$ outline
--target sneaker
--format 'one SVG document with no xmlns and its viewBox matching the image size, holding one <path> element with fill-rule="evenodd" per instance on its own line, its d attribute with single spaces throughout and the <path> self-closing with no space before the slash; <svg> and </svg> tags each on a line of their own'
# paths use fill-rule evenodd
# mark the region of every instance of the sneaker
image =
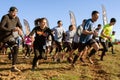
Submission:
<svg viewBox="0 0 120 80">
<path fill-rule="evenodd" d="M 80 61 L 84 63 L 84 62 L 83 58 L 80 58 Z"/>
<path fill-rule="evenodd" d="M 20 70 L 16 67 L 12 67 L 11 70 L 13 72 L 20 72 L 22 70 Z"/>
</svg>

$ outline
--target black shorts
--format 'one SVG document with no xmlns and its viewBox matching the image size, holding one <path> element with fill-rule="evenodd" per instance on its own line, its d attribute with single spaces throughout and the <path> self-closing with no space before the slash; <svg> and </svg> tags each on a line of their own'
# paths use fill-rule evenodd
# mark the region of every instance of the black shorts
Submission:
<svg viewBox="0 0 120 80">
<path fill-rule="evenodd" d="M 62 47 L 61 42 L 55 41 L 56 48 L 56 52 L 61 52 L 62 51 Z"/>
<path fill-rule="evenodd" d="M 73 42 L 72 45 L 72 49 L 74 50 L 78 49 L 79 45 L 79 43 Z"/>
<path fill-rule="evenodd" d="M 91 39 L 85 43 L 81 43 L 80 41 L 78 50 L 79 52 L 83 51 L 86 46 L 90 46 L 90 48 L 92 44 L 96 43 L 96 40 L 92 39 Z"/>
<path fill-rule="evenodd" d="M 101 42 L 97 39 L 95 39 L 98 44 Z"/>
<path fill-rule="evenodd" d="M 108 42 L 108 47 L 113 47 L 113 43 L 112 42 Z"/>
<path fill-rule="evenodd" d="M 63 49 L 66 51 L 64 52 L 68 52 L 72 50 L 72 43 L 68 42 L 64 42 L 63 45 Z M 64 49 L 67 48 L 67 50 Z"/>
</svg>

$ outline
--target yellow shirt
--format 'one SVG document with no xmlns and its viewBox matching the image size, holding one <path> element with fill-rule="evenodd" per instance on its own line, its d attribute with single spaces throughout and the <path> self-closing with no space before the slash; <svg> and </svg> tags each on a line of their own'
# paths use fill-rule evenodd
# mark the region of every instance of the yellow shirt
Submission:
<svg viewBox="0 0 120 80">
<path fill-rule="evenodd" d="M 103 34 L 106 36 L 111 36 L 111 34 L 113 26 L 111 26 L 108 24 L 106 24 L 103 28 Z M 107 40 L 107 38 L 101 35 L 101 37 L 106 40 Z"/>
</svg>

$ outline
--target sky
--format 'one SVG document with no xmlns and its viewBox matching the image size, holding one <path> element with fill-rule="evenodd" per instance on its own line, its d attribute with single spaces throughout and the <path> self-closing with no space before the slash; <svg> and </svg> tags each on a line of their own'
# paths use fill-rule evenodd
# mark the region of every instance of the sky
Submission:
<svg viewBox="0 0 120 80">
<path fill-rule="evenodd" d="M 102 10 L 101 5 L 104 5 L 106 9 L 108 21 L 109 22 L 111 18 L 115 17 L 117 21 L 113 28 L 114 31 L 116 31 L 116 39 L 120 39 L 120 23 L 119 25 L 120 19 L 120 10 L 119 12 L 120 4 L 120 0 L 30 0 L 1 0 L 0 5 L 0 19 L 1 19 L 3 15 L 7 14 L 10 7 L 12 6 L 16 6 L 18 9 L 18 17 L 19 17 L 22 24 L 24 30 L 23 18 L 24 19 L 26 19 L 29 23 L 31 31 L 34 27 L 34 20 L 37 18 L 46 17 L 48 20 L 50 28 L 57 26 L 57 22 L 58 20 L 62 20 L 64 29 L 67 30 L 68 30 L 68 26 L 71 24 L 70 21 L 69 11 L 72 11 L 74 14 L 76 18 L 76 22 L 78 26 L 79 25 L 81 24 L 83 19 L 87 19 L 91 18 L 91 13 L 94 9 L 95 10 L 99 11 L 100 15 L 98 20 L 99 21 L 95 22 L 96 27 L 98 23 L 103 25 L 102 14 Z"/>
</svg>

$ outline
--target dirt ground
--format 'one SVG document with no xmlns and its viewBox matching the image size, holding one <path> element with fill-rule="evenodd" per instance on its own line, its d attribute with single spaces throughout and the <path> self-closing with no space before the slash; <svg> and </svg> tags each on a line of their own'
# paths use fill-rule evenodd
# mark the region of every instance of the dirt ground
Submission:
<svg viewBox="0 0 120 80">
<path fill-rule="evenodd" d="M 16 66 L 22 71 L 20 72 L 11 72 L 11 60 L 8 59 L 8 55 L 6 54 L 7 55 L 0 54 L 0 80 L 112 80 L 111 77 L 110 73 L 109 73 L 103 69 L 103 67 L 100 62 L 99 59 L 95 58 L 94 59 L 95 64 L 94 65 L 89 63 L 85 58 L 86 63 L 82 63 L 78 60 L 76 64 L 75 68 L 72 68 L 70 64 L 66 61 L 64 61 L 60 63 L 53 62 L 49 56 L 48 60 L 39 60 L 39 64 L 40 63 L 37 68 L 33 71 L 31 70 L 33 55 L 33 53 L 29 59 L 25 59 L 23 53 L 19 53 L 18 58 L 17 64 Z M 117 74 L 117 76 L 118 80 L 120 79 L 120 74 Z M 118 59 L 120 59 L 119 57 Z M 120 64 L 119 65 L 120 67 Z"/>
</svg>

